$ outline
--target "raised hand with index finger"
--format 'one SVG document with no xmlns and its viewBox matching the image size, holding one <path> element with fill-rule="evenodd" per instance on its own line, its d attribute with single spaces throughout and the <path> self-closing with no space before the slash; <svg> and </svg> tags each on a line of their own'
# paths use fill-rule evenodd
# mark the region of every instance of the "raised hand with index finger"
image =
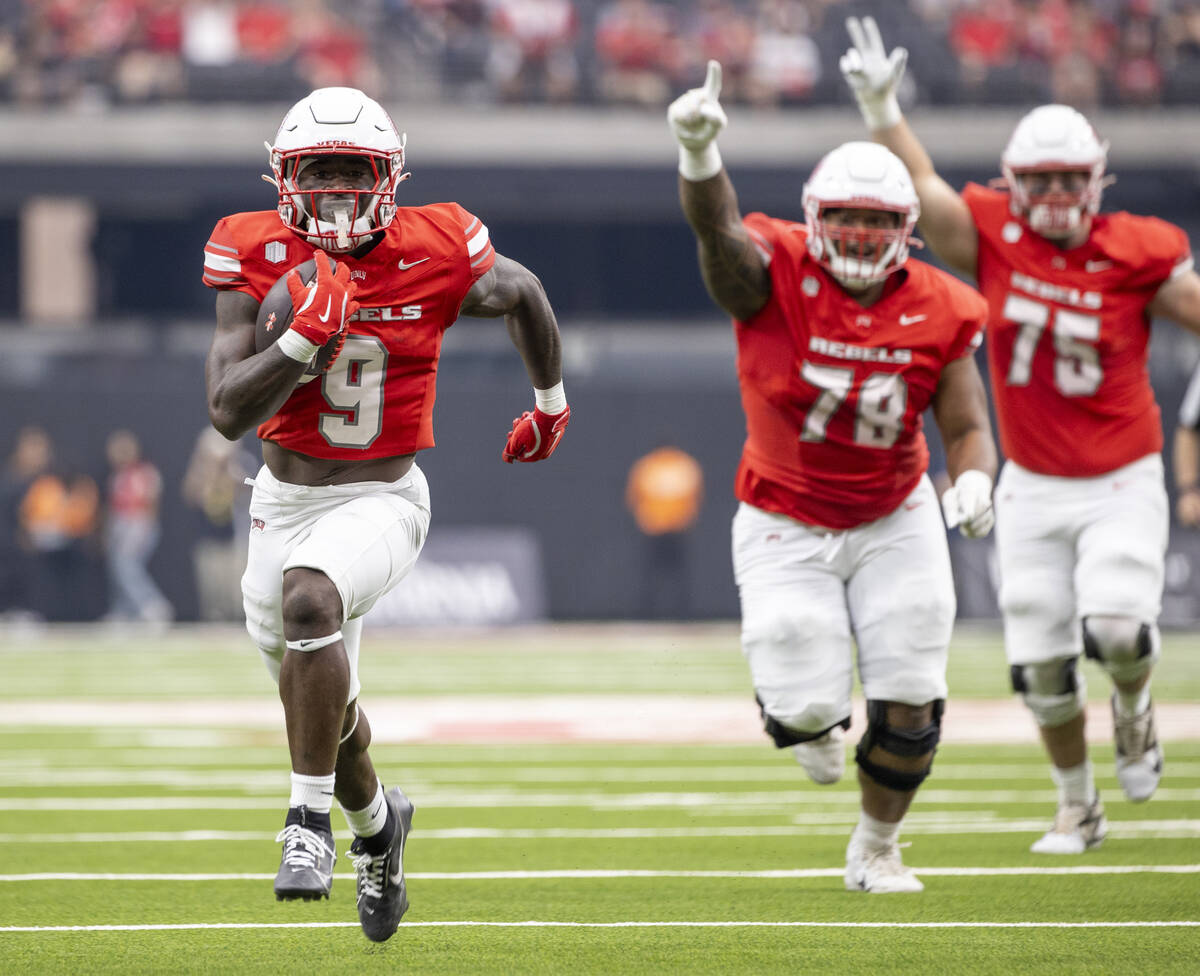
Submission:
<svg viewBox="0 0 1200 976">
<path fill-rule="evenodd" d="M 722 76 L 721 64 L 715 60 L 709 60 L 704 85 L 689 90 L 673 101 L 668 109 L 668 123 L 680 146 L 679 171 L 686 179 L 699 182 L 715 176 L 723 166 L 714 140 L 727 123 L 727 117 L 719 102 Z"/>
</svg>

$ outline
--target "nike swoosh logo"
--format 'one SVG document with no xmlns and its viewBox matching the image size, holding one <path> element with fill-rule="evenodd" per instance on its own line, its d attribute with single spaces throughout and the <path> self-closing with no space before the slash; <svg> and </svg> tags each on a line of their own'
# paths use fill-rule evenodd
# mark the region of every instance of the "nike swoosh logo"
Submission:
<svg viewBox="0 0 1200 976">
<path fill-rule="evenodd" d="M 1089 260 L 1085 262 L 1085 271 L 1092 273 L 1101 271 L 1113 267 L 1113 262 L 1109 260 Z"/>
<path fill-rule="evenodd" d="M 905 503 L 903 507 L 907 510 L 914 510 L 922 506 L 923 502 L 916 502 L 914 503 Z"/>
<path fill-rule="evenodd" d="M 899 324 L 902 326 L 906 326 L 920 322 L 927 319 L 927 315 L 921 314 L 910 316 L 902 313 L 899 318 Z"/>
<path fill-rule="evenodd" d="M 398 268 L 402 271 L 408 270 L 430 259 L 426 257 L 415 261 L 406 263 L 404 259 L 400 259 L 398 262 Z"/>
<path fill-rule="evenodd" d="M 329 320 L 331 309 L 331 296 L 327 298 L 327 305 L 324 314 L 318 316 L 319 321 L 323 323 Z"/>
<path fill-rule="evenodd" d="M 315 639 L 301 640 L 296 642 L 298 649 L 302 650 L 311 645 L 318 642 L 320 638 Z"/>
</svg>

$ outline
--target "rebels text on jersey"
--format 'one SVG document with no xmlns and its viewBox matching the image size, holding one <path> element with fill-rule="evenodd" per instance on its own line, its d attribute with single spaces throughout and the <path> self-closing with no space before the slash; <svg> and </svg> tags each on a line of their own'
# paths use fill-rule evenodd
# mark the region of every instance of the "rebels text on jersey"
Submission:
<svg viewBox="0 0 1200 976">
<path fill-rule="evenodd" d="M 752 213 L 743 220 L 770 271 L 772 294 L 765 307 L 750 320 L 734 323 L 738 347 L 738 373 L 748 432 L 736 481 L 736 496 L 747 503 L 815 525 L 842 530 L 877 519 L 895 510 L 913 489 L 927 468 L 929 455 L 922 428 L 922 415 L 934 395 L 944 366 L 979 347 L 986 320 L 986 303 L 974 290 L 933 267 L 912 259 L 888 280 L 882 299 L 867 309 L 857 303 L 808 255 L 805 226 Z"/>
<path fill-rule="evenodd" d="M 1166 221 L 1119 212 L 1095 215 L 1087 242 L 1067 251 L 1036 234 L 1011 213 L 1008 194 L 969 183 L 962 193 L 978 228 L 977 281 L 990 306 L 988 360 L 1002 448 L 1007 456 L 1029 470 L 1053 476 L 1095 477 L 1162 449 L 1161 421 L 1147 371 L 1150 320 L 1146 308 L 1164 282 L 1193 267 L 1186 234 Z"/>
<path fill-rule="evenodd" d="M 328 372 L 298 386 L 276 414 L 257 428 L 259 437 L 301 454 L 324 459 L 370 459 L 406 454 L 434 446 L 432 421 L 437 367 L 443 333 L 455 320 L 469 288 L 494 265 L 495 256 L 485 225 L 454 202 L 399 209 L 381 241 L 361 259 L 346 255 L 334 256 L 349 267 L 360 307 L 350 323 L 342 352 Z M 275 210 L 235 214 L 219 220 L 205 249 L 204 283 L 216 289 L 242 291 L 259 302 L 281 274 L 313 256 L 315 248 L 283 227 Z"/>
</svg>

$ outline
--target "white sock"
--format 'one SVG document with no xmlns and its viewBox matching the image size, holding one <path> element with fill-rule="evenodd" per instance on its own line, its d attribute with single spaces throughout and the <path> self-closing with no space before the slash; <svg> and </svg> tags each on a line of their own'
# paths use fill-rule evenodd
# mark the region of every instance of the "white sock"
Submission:
<svg viewBox="0 0 1200 976">
<path fill-rule="evenodd" d="M 384 795 L 382 784 L 377 779 L 377 792 L 368 806 L 360 810 L 348 810 L 343 805 L 342 809 L 351 830 L 358 837 L 370 837 L 383 830 L 387 820 L 388 808 Z"/>
<path fill-rule="evenodd" d="M 331 810 L 334 792 L 335 775 L 321 776 L 310 776 L 291 772 L 291 788 L 290 807 L 305 806 L 312 812 L 328 814 Z"/>
<path fill-rule="evenodd" d="M 860 818 L 854 832 L 862 845 L 868 849 L 879 850 L 889 847 L 897 843 L 901 822 L 891 823 L 879 820 L 864 811 L 860 811 Z"/>
<path fill-rule="evenodd" d="M 1141 688 L 1134 692 L 1124 692 L 1118 686 L 1115 690 L 1117 711 L 1120 716 L 1127 718 L 1140 715 L 1149 708 L 1151 699 L 1150 690 L 1150 684 L 1148 680 Z"/>
<path fill-rule="evenodd" d="M 1051 775 L 1058 788 L 1059 805 L 1074 804 L 1091 805 L 1097 798 L 1092 765 L 1089 759 L 1074 767 L 1063 769 L 1051 766 Z"/>
</svg>

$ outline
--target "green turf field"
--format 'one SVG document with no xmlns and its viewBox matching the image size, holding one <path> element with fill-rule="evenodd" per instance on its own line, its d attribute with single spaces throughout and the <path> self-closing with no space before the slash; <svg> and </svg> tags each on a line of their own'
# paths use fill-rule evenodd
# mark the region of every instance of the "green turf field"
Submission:
<svg viewBox="0 0 1200 976">
<path fill-rule="evenodd" d="M 225 702 L 236 715 L 277 706 L 258 659 L 237 630 L 180 630 L 154 637 L 65 629 L 37 639 L 8 635 L 0 659 L 0 972 L 6 973 L 568 973 L 1195 973 L 1200 959 L 1200 741 L 1168 741 L 1165 781 L 1150 804 L 1134 805 L 1122 799 L 1106 743 L 1092 749 L 1112 831 L 1104 846 L 1080 858 L 1049 859 L 1028 854 L 1028 845 L 1047 827 L 1055 798 L 1039 749 L 1032 744 L 945 744 L 905 826 L 905 858 L 927 885 L 920 895 L 871 896 L 842 890 L 844 844 L 858 811 L 852 773 L 832 788 L 809 785 L 792 759 L 766 743 L 406 742 L 379 744 L 372 751 L 387 783 L 401 784 L 418 806 L 406 860 L 412 906 L 397 936 L 381 947 L 366 942 L 357 927 L 350 862 L 343 858 L 329 903 L 275 903 L 271 891 L 288 780 L 283 732 L 254 723 L 191 726 L 171 714 L 181 701 Z M 609 696 L 651 712 L 663 695 L 745 696 L 748 683 L 733 627 L 650 628 L 628 626 L 462 635 L 374 635 L 364 647 L 364 695 L 430 696 Z M 1003 655 L 993 631 L 962 629 L 952 652 L 951 696 L 963 701 L 1006 697 Z M 36 728 L 1 718 L 31 699 L 80 709 L 102 702 L 158 703 L 162 718 L 140 723 L 70 721 Z M 1169 635 L 1154 689 L 1160 703 L 1200 700 L 1200 659 L 1196 635 Z M 340 814 L 334 812 L 340 851 L 350 844 Z M 1105 697 L 1100 677 L 1091 670 L 1092 698 Z"/>
</svg>

